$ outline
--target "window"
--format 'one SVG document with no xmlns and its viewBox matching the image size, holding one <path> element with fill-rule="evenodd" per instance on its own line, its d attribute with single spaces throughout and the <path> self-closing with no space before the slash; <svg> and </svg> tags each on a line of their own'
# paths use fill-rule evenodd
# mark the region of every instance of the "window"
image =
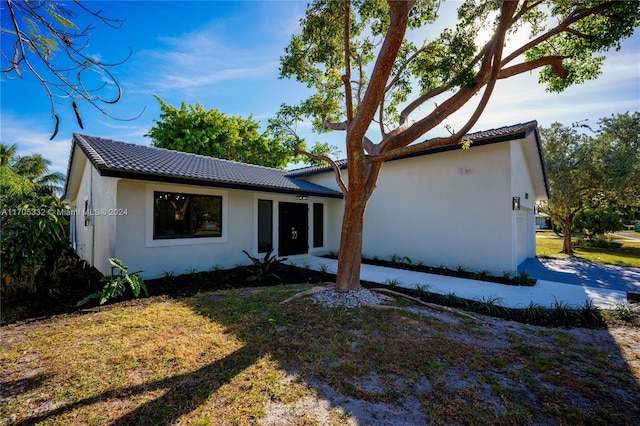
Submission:
<svg viewBox="0 0 640 426">
<path fill-rule="evenodd" d="M 154 192 L 154 222 L 153 239 L 212 237 L 222 237 L 222 196 L 197 195 L 168 192 Z"/>
<path fill-rule="evenodd" d="M 258 252 L 263 253 L 267 252 L 273 248 L 273 200 L 266 200 L 258 199 Z"/>
<path fill-rule="evenodd" d="M 323 204 L 319 203 L 313 203 L 313 248 L 323 247 L 324 243 L 323 238 L 324 230 L 323 226 L 324 222 L 323 213 Z"/>
</svg>

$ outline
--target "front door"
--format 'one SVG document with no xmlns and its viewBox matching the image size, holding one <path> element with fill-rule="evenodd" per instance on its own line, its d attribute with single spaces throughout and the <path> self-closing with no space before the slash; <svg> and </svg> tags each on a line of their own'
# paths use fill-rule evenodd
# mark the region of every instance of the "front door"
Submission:
<svg viewBox="0 0 640 426">
<path fill-rule="evenodd" d="M 279 255 L 283 256 L 308 253 L 308 204 L 297 203 L 279 202 Z"/>
</svg>

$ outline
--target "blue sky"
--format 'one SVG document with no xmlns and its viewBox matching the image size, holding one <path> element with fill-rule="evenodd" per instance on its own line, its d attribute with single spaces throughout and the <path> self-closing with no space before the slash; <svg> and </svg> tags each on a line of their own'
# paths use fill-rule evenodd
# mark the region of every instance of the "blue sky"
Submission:
<svg viewBox="0 0 640 426">
<path fill-rule="evenodd" d="M 95 31 L 86 51 L 99 56 L 106 62 L 115 62 L 127 56 L 129 47 L 133 52 L 131 59 L 112 70 L 125 91 L 122 100 L 108 109 L 115 117 L 130 118 L 144 111 L 137 120 L 119 121 L 107 118 L 87 104 L 80 104 L 84 126 L 83 131 L 78 127 L 68 100 L 61 100 L 57 106 L 61 121 L 58 137 L 49 142 L 53 126 L 48 100 L 37 82 L 32 78 L 8 79 L 2 76 L 0 138 L 4 144 L 18 143 L 20 155 L 39 153 L 53 161 L 52 170 L 66 172 L 72 132 L 77 132 L 148 145 L 151 140 L 144 136 L 159 117 L 160 109 L 152 95 L 157 94 L 172 105 L 200 102 L 205 108 L 216 108 L 230 115 L 253 116 L 265 125 L 283 102 L 294 104 L 308 94 L 307 89 L 295 81 L 278 79 L 279 60 L 292 34 L 299 32 L 299 21 L 305 12 L 306 1 L 247 1 L 243 2 L 193 1 L 111 1 L 105 2 L 92 1 L 87 3 L 92 9 L 102 9 L 107 16 L 127 19 L 120 30 L 102 27 Z M 600 118 L 616 113 L 640 110 L 640 33 L 624 42 L 622 50 L 608 55 L 603 74 L 599 79 L 569 89 L 561 94 L 546 93 L 543 86 L 537 85 L 537 73 L 519 76 L 500 82 L 488 107 L 474 130 L 483 130 L 533 120 L 545 127 L 556 121 L 566 124 L 585 119 L 594 124 Z M 343 134 L 317 135 L 305 131 L 301 125 L 301 132 L 312 142 L 319 140 L 339 145 L 344 153 Z M 446 122 L 454 127 L 460 126 L 470 109 L 465 109 Z M 443 25 L 458 1 L 447 1 Z M 6 11 L 3 7 L 2 20 L 4 26 Z M 437 132 L 446 132 L 442 126 Z"/>
</svg>

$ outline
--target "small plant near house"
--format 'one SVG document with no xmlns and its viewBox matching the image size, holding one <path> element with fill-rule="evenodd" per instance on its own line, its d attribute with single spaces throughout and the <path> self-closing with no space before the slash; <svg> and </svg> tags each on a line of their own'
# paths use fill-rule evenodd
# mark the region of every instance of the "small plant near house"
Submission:
<svg viewBox="0 0 640 426">
<path fill-rule="evenodd" d="M 388 286 L 392 289 L 394 289 L 398 288 L 400 284 L 400 280 L 397 278 L 392 278 L 394 279 L 389 279 L 385 280 L 384 284 Z"/>
<path fill-rule="evenodd" d="M 418 284 L 416 286 L 417 298 L 422 300 L 423 296 L 425 296 L 428 291 L 429 286 L 428 285 Z"/>
<path fill-rule="evenodd" d="M 466 305 L 466 303 L 464 299 L 459 296 L 454 292 L 449 292 L 451 293 L 447 293 L 442 296 L 442 301 L 447 305 L 455 307 L 461 307 L 465 305 Z"/>
<path fill-rule="evenodd" d="M 474 278 L 480 280 L 486 281 L 490 275 L 489 271 L 488 270 L 484 270 L 479 272 L 474 273 Z"/>
<path fill-rule="evenodd" d="M 263 259 L 261 259 L 251 256 L 247 251 L 243 250 L 243 253 L 252 261 L 253 265 L 249 266 L 251 274 L 247 279 L 247 281 L 254 281 L 261 283 L 268 279 L 274 279 L 279 282 L 283 282 L 280 276 L 275 273 L 283 269 L 282 262 L 286 260 L 286 258 L 278 259 L 276 255 L 271 255 L 274 250 L 269 250 L 265 255 Z"/>
<path fill-rule="evenodd" d="M 570 320 L 573 313 L 571 306 L 567 302 L 558 301 L 556 297 L 553 304 L 552 303 L 552 308 L 558 321 L 563 320 L 568 325 L 570 324 Z"/>
<path fill-rule="evenodd" d="M 517 283 L 521 285 L 534 285 L 536 281 L 536 280 L 532 278 L 529 274 L 524 271 L 521 271 L 518 275 L 513 278 L 513 280 Z"/>
<path fill-rule="evenodd" d="M 168 284 L 172 284 L 175 283 L 176 279 L 176 275 L 174 270 L 169 270 L 171 271 L 164 271 L 162 275 L 163 280 Z"/>
<path fill-rule="evenodd" d="M 390 262 L 394 264 L 403 265 L 412 265 L 413 263 L 412 259 L 407 256 L 402 256 L 395 254 L 393 254 L 390 258 Z"/>
<path fill-rule="evenodd" d="M 587 299 L 583 305 L 577 308 L 577 311 L 580 316 L 585 324 L 592 325 L 600 325 L 602 322 L 602 313 L 598 307 L 594 305 L 592 299 Z"/>
<path fill-rule="evenodd" d="M 497 314 L 501 309 L 500 303 L 502 299 L 498 297 L 494 296 L 490 296 L 486 298 L 484 296 L 481 301 L 482 307 L 484 311 L 487 315 L 493 316 Z"/>
<path fill-rule="evenodd" d="M 319 269 L 318 269 L 320 273 L 326 274 L 330 273 L 329 268 L 330 270 L 330 266 L 328 265 L 329 264 L 323 263 L 319 265 Z"/>
<path fill-rule="evenodd" d="M 458 265 L 456 269 L 456 272 L 460 274 L 464 274 L 468 273 L 467 269 L 462 265 Z"/>
<path fill-rule="evenodd" d="M 626 321 L 630 321 L 632 316 L 632 312 L 630 306 L 627 304 L 623 302 L 618 302 L 614 304 L 613 308 L 616 313 L 621 320 Z"/>
<path fill-rule="evenodd" d="M 543 319 L 547 315 L 547 310 L 543 307 L 535 302 L 531 301 L 529 305 L 523 309 L 523 316 L 526 323 L 535 323 Z"/>
<path fill-rule="evenodd" d="M 137 298 L 142 290 L 147 297 L 148 292 L 143 280 L 138 276 L 142 271 L 128 273 L 128 268 L 121 260 L 114 258 L 110 258 L 109 261 L 112 266 L 112 271 L 110 276 L 103 277 L 100 281 L 106 283 L 101 292 L 92 293 L 81 300 L 76 304 L 77 307 L 81 306 L 93 299 L 99 299 L 99 304 L 102 305 L 111 299 L 119 297 L 123 295 L 128 285 L 131 289 L 134 296 Z M 118 274 L 113 273 L 115 268 L 120 269 Z"/>
</svg>

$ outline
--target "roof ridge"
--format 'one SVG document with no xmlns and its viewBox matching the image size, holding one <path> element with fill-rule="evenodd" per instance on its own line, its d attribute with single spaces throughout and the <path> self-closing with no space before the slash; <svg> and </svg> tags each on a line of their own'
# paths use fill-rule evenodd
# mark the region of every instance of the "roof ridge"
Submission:
<svg viewBox="0 0 640 426">
<path fill-rule="evenodd" d="M 99 154 L 91 144 L 87 138 L 94 138 L 94 136 L 73 132 L 73 139 L 81 142 L 85 150 L 87 150 L 90 155 L 95 159 L 96 163 L 103 165 L 107 164 L 106 160 Z"/>
<path fill-rule="evenodd" d="M 518 129 L 529 130 L 537 128 L 538 125 L 537 120 L 530 120 L 530 121 L 513 124 L 465 134 L 462 138 L 492 139 L 491 138 L 501 137 L 503 135 L 494 135 L 497 133 L 512 129 Z M 316 166 L 308 166 L 294 169 L 287 171 L 287 176 L 294 177 L 311 173 L 330 171 L 331 167 L 328 165 L 320 165 Z M 347 166 L 345 158 L 335 160 L 340 168 L 344 168 Z M 423 154 L 430 150 L 422 152 L 418 154 Z M 400 157 L 397 159 L 401 159 L 405 157 Z"/>
<path fill-rule="evenodd" d="M 192 153 L 171 149 L 139 144 L 125 141 L 106 138 L 78 133 L 73 134 L 85 138 L 92 138 L 98 139 L 112 143 L 117 143 L 149 149 L 169 152 L 176 153 L 180 155 L 196 156 L 197 157 L 224 162 L 259 168 L 286 173 L 286 170 L 279 169 L 271 167 L 253 164 L 232 160 L 208 156 L 200 154 Z M 85 143 L 91 144 L 85 139 Z M 102 159 L 97 152 L 95 153 Z"/>
</svg>

